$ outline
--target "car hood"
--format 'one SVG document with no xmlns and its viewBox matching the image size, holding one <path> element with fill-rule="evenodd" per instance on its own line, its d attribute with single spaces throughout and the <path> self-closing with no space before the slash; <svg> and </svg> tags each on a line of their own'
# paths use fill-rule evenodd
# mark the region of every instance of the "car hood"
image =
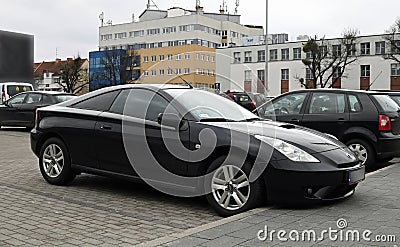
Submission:
<svg viewBox="0 0 400 247">
<path fill-rule="evenodd" d="M 271 121 L 254 121 L 252 122 L 208 122 L 204 124 L 232 130 L 253 135 L 253 136 L 258 135 L 279 139 L 297 146 L 306 150 L 311 154 L 325 152 L 337 149 L 345 149 L 347 148 L 343 143 L 332 137 L 317 131 L 310 129 L 290 124 Z"/>
</svg>

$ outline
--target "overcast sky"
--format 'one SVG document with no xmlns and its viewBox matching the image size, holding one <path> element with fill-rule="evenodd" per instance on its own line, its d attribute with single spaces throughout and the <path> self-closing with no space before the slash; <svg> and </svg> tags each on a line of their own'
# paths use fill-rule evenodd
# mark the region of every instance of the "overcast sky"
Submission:
<svg viewBox="0 0 400 247">
<path fill-rule="evenodd" d="M 106 21 L 111 19 L 114 24 L 130 22 L 133 12 L 137 17 L 144 11 L 147 0 L 12 0 L 1 0 L 0 15 L 0 30 L 11 31 L 33 34 L 35 38 L 35 61 L 47 61 L 54 60 L 58 48 L 58 57 L 63 59 L 75 56 L 79 53 L 82 57 L 88 57 L 88 51 L 97 50 L 98 40 L 99 14 L 104 11 Z M 291 41 L 295 40 L 297 36 L 302 34 L 332 37 L 338 37 L 346 28 L 358 28 L 361 35 L 380 34 L 390 27 L 400 15 L 400 0 L 336 0 L 332 1 L 324 0 L 269 0 L 269 33 L 288 33 Z M 266 0 L 241 0 L 239 10 L 243 24 L 261 25 L 265 26 L 266 8 Z M 194 10 L 196 0 L 154 0 L 160 9 L 167 9 L 171 7 L 181 7 Z M 206 12 L 217 12 L 223 0 L 202 0 L 201 4 Z M 229 12 L 233 13 L 235 5 L 235 0 L 226 0 Z"/>
</svg>

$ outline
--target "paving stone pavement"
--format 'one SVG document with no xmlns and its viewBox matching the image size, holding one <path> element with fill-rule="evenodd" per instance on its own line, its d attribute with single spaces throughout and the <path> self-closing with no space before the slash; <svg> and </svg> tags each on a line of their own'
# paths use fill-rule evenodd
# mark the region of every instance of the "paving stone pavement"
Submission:
<svg viewBox="0 0 400 247">
<path fill-rule="evenodd" d="M 400 239 L 400 191 L 400 167 L 395 164 L 388 169 L 372 175 L 359 187 L 356 194 L 350 199 L 330 204 L 301 208 L 269 206 L 224 219 L 216 215 L 203 197 L 187 199 L 169 196 L 156 191 L 145 185 L 126 182 L 97 176 L 85 175 L 78 176 L 70 186 L 65 187 L 51 186 L 42 179 L 37 164 L 37 159 L 29 149 L 29 132 L 13 129 L 1 129 L 0 134 L 0 246 L 133 246 L 137 245 L 148 246 L 289 246 L 297 245 L 304 246 L 395 246 L 396 243 L 358 242 L 342 242 L 325 240 L 320 242 L 280 242 L 275 237 L 274 241 L 259 241 L 256 234 L 267 225 L 270 230 L 297 230 L 312 229 L 317 232 L 330 227 L 335 228 L 338 219 L 342 218 L 348 221 L 348 229 L 371 230 L 375 234 L 397 234 Z"/>
</svg>

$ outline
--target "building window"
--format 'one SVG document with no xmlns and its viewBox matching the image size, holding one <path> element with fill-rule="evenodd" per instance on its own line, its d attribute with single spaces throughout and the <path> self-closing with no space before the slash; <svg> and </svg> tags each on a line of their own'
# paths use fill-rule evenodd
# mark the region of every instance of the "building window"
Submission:
<svg viewBox="0 0 400 247">
<path fill-rule="evenodd" d="M 322 58 L 325 58 L 328 54 L 328 49 L 326 45 L 322 45 L 324 46 L 319 46 L 320 53 Z"/>
<path fill-rule="evenodd" d="M 354 44 L 350 44 L 346 45 L 347 52 L 349 56 L 355 56 L 356 54 L 356 45 Z"/>
<path fill-rule="evenodd" d="M 176 69 L 176 74 L 179 75 L 181 74 L 181 69 L 179 68 Z"/>
<path fill-rule="evenodd" d="M 333 50 L 333 56 L 336 57 L 340 57 L 341 55 L 341 45 L 334 45 L 332 46 Z"/>
<path fill-rule="evenodd" d="M 156 76 L 156 70 L 152 70 L 152 76 Z"/>
<path fill-rule="evenodd" d="M 306 54 L 306 59 L 312 59 L 313 54 L 312 53 L 311 51 L 307 51 Z"/>
<path fill-rule="evenodd" d="M 144 56 L 144 62 L 148 62 L 149 60 L 148 56 Z"/>
<path fill-rule="evenodd" d="M 265 81 L 265 70 L 258 70 L 257 72 L 258 80 L 261 81 Z"/>
<path fill-rule="evenodd" d="M 181 60 L 181 54 L 177 54 L 176 56 L 176 60 Z"/>
<path fill-rule="evenodd" d="M 210 56 L 207 55 L 206 57 L 206 61 L 209 62 L 210 60 Z"/>
<path fill-rule="evenodd" d="M 282 69 L 281 72 L 281 80 L 289 80 L 289 69 Z"/>
<path fill-rule="evenodd" d="M 398 64 L 391 64 L 391 76 L 400 76 L 400 63 L 396 63 Z"/>
<path fill-rule="evenodd" d="M 199 60 L 200 56 L 200 54 L 198 53 L 196 53 L 196 60 Z"/>
<path fill-rule="evenodd" d="M 149 71 L 147 70 L 144 71 L 144 76 L 148 76 L 149 75 Z"/>
<path fill-rule="evenodd" d="M 265 62 L 266 57 L 265 56 L 265 50 L 260 50 L 262 51 L 258 51 L 258 62 Z"/>
<path fill-rule="evenodd" d="M 190 54 L 188 53 L 185 54 L 185 59 L 188 60 L 190 59 Z"/>
<path fill-rule="evenodd" d="M 361 55 L 370 55 L 370 43 L 368 42 L 366 43 L 361 43 Z"/>
<path fill-rule="evenodd" d="M 173 55 L 171 54 L 168 55 L 168 60 L 171 61 L 172 61 L 173 57 Z"/>
<path fill-rule="evenodd" d="M 215 75 L 215 71 L 213 69 L 211 72 L 211 76 L 214 76 Z"/>
<path fill-rule="evenodd" d="M 160 76 L 163 76 L 165 72 L 164 73 L 164 69 L 161 69 L 160 72 Z"/>
<path fill-rule="evenodd" d="M 205 75 L 205 70 L 203 69 L 201 69 L 201 75 Z"/>
<path fill-rule="evenodd" d="M 361 65 L 361 77 L 370 77 L 370 65 Z"/>
<path fill-rule="evenodd" d="M 190 74 L 190 68 L 185 68 L 184 70 L 184 74 Z"/>
<path fill-rule="evenodd" d="M 300 60 L 301 58 L 301 48 L 293 48 L 293 59 L 296 60 Z"/>
<path fill-rule="evenodd" d="M 147 31 L 147 35 L 155 35 L 160 34 L 160 28 L 155 28 L 157 29 L 148 29 Z"/>
<path fill-rule="evenodd" d="M 198 75 L 200 73 L 200 69 L 198 68 L 196 68 L 196 75 Z"/>
<path fill-rule="evenodd" d="M 241 61 L 241 53 L 239 52 L 234 52 L 234 63 L 240 63 Z"/>
<path fill-rule="evenodd" d="M 175 26 L 173 27 L 169 27 L 163 28 L 163 33 L 165 34 L 172 33 L 176 32 L 176 27 Z"/>
<path fill-rule="evenodd" d="M 270 50 L 270 61 L 274 61 L 278 59 L 278 50 L 276 49 L 272 49 L 274 50 Z"/>
<path fill-rule="evenodd" d="M 243 62 L 247 63 L 251 63 L 252 61 L 252 52 L 251 51 L 247 51 L 246 53 L 245 51 L 245 61 Z"/>
<path fill-rule="evenodd" d="M 383 41 L 381 42 L 377 42 L 375 43 L 376 51 L 375 50 L 376 55 L 381 55 L 385 54 L 385 42 Z"/>
<path fill-rule="evenodd" d="M 334 67 L 333 70 L 333 74 L 332 78 L 334 79 L 338 78 L 342 78 L 341 77 L 342 68 L 340 66 L 338 67 Z"/>
<path fill-rule="evenodd" d="M 211 58 L 212 63 L 216 62 L 215 61 L 215 57 L 213 55 Z"/>
<path fill-rule="evenodd" d="M 204 54 L 201 54 L 201 60 L 204 61 L 204 56 L 205 58 Z"/>
<path fill-rule="evenodd" d="M 160 61 L 164 61 L 165 59 L 164 55 L 160 55 L 159 58 L 160 56 Z"/>
<path fill-rule="evenodd" d="M 173 74 L 173 70 L 172 69 L 168 69 L 168 75 L 172 75 Z"/>
<path fill-rule="evenodd" d="M 289 49 L 283 49 L 282 48 L 281 53 L 282 60 L 289 60 Z"/>
<path fill-rule="evenodd" d="M 244 76 L 244 80 L 247 82 L 252 81 L 252 71 L 250 70 L 246 70 Z"/>
<path fill-rule="evenodd" d="M 156 62 L 156 56 L 154 56 L 156 55 L 152 56 L 152 62 Z"/>
<path fill-rule="evenodd" d="M 115 35 L 115 39 L 123 39 L 127 37 L 127 33 L 125 32 L 123 33 L 116 33 Z"/>
<path fill-rule="evenodd" d="M 313 80 L 313 75 L 311 69 L 307 68 L 306 69 L 306 79 L 309 80 Z"/>
</svg>

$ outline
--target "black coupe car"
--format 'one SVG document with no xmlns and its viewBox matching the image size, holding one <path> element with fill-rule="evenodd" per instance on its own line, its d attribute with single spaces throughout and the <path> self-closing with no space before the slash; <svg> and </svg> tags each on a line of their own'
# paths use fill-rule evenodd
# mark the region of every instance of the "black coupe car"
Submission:
<svg viewBox="0 0 400 247">
<path fill-rule="evenodd" d="M 365 176 L 365 168 L 345 145 L 333 138 L 319 132 L 289 124 L 263 120 L 231 101 L 211 93 L 186 87 L 167 85 L 124 85 L 99 90 L 64 103 L 39 109 L 35 128 L 31 132 L 31 148 L 38 157 L 40 170 L 45 180 L 51 184 L 60 185 L 69 184 L 79 173 L 88 173 L 144 181 L 163 192 L 180 196 L 191 196 L 206 195 L 208 202 L 220 215 L 227 216 L 242 212 L 259 205 L 267 199 L 274 202 L 296 202 L 330 200 L 349 197 L 353 194 L 357 185 Z"/>
<path fill-rule="evenodd" d="M 45 92 L 33 91 L 31 92 L 24 92 L 16 95 L 3 103 L 0 107 L 0 127 L 5 126 L 22 127 L 33 128 L 35 121 L 35 111 L 39 108 L 63 102 L 76 97 L 76 95 L 58 92 Z"/>
</svg>

